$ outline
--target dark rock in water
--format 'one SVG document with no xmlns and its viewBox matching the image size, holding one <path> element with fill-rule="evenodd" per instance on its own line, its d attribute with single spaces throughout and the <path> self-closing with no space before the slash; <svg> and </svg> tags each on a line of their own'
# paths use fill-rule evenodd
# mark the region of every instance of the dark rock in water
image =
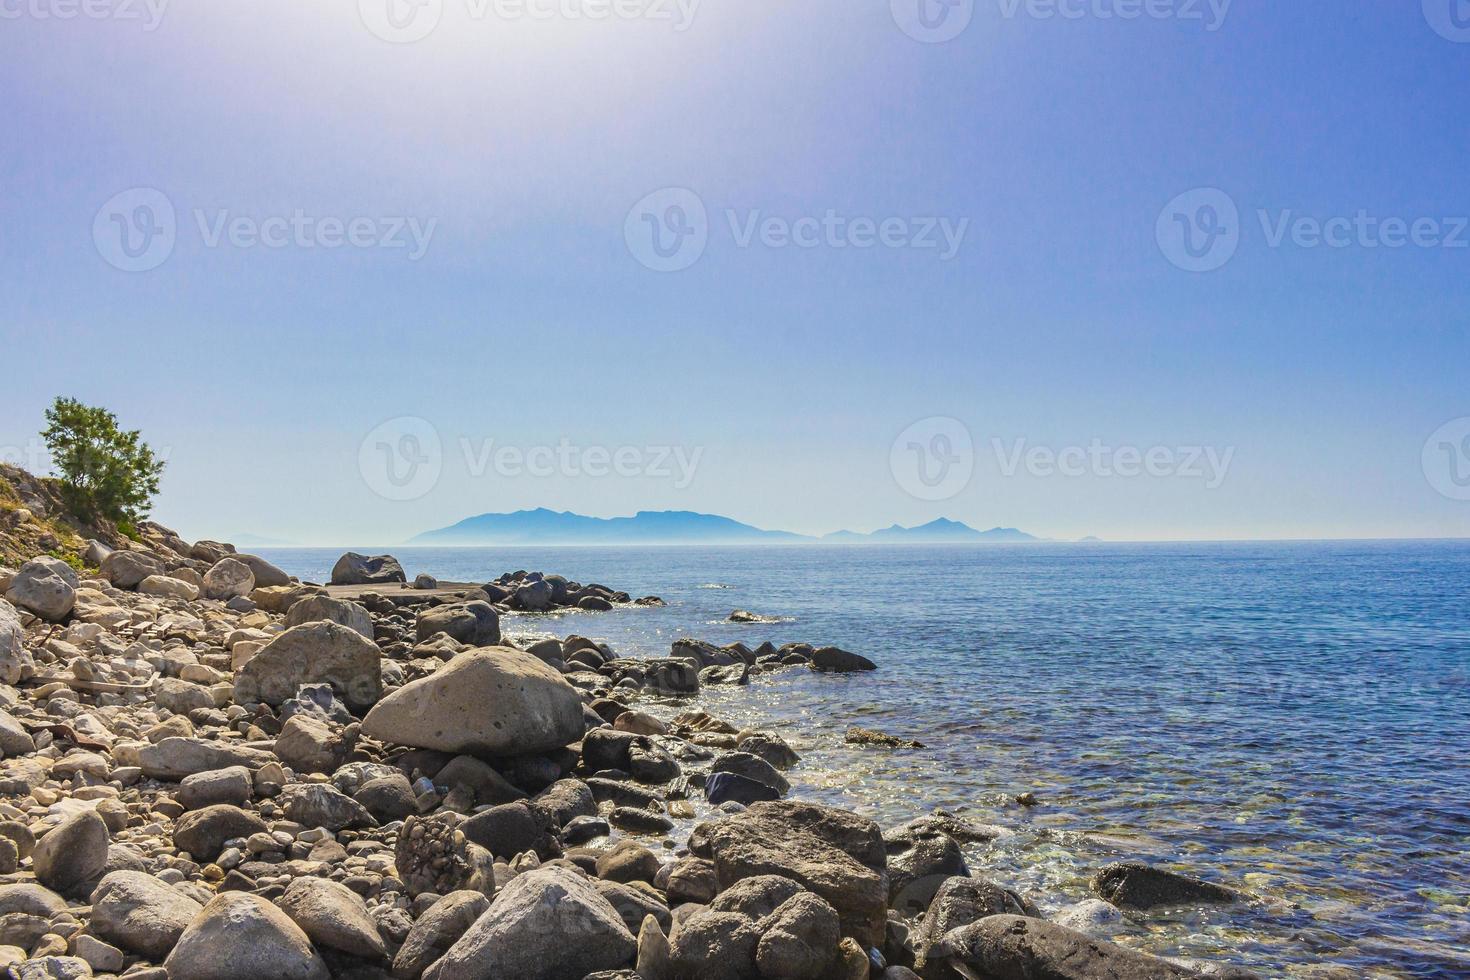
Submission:
<svg viewBox="0 0 1470 980">
<path fill-rule="evenodd" d="M 666 833 L 674 828 L 674 822 L 663 813 L 632 807 L 615 807 L 609 815 L 610 822 L 619 829 L 632 833 L 655 835 Z"/>
<path fill-rule="evenodd" d="M 858 727 L 852 727 L 847 731 L 844 741 L 849 744 L 905 749 L 922 749 L 926 746 L 920 741 L 905 739 L 875 730 Z"/>
<path fill-rule="evenodd" d="M 343 555 L 336 563 L 332 571 L 331 585 L 353 585 L 402 583 L 406 582 L 406 576 L 401 566 L 396 559 L 389 555 L 377 556 L 366 556 L 350 552 Z"/>
<path fill-rule="evenodd" d="M 781 794 L 775 787 L 745 776 L 729 772 L 717 772 L 710 775 L 706 781 L 704 790 L 706 798 L 711 805 L 718 805 L 730 801 L 746 804 L 780 799 Z"/>
<path fill-rule="evenodd" d="M 577 608 L 584 611 L 604 612 L 613 610 L 613 604 L 606 599 L 599 596 L 583 596 L 576 603 Z"/>
<path fill-rule="evenodd" d="M 586 733 L 582 741 L 582 758 L 585 768 L 591 771 L 614 770 L 628 771 L 630 767 L 630 749 L 637 744 L 648 745 L 646 736 L 609 729 L 595 729 Z"/>
<path fill-rule="evenodd" d="M 847 811 L 811 804 L 786 801 L 754 803 L 744 812 L 698 825 L 688 844 L 693 855 L 713 860 L 721 886 L 729 886 L 750 876 L 776 874 L 791 878 L 821 896 L 839 912 L 844 935 L 853 937 L 865 948 L 881 945 L 885 931 L 888 891 L 885 846 L 877 824 Z"/>
<path fill-rule="evenodd" d="M 587 779 L 586 784 L 591 790 L 597 803 L 610 802 L 617 806 L 627 806 L 647 809 L 662 806 L 664 801 L 662 796 L 651 790 L 632 784 L 612 779 L 594 776 Z"/>
<path fill-rule="evenodd" d="M 728 616 L 728 621 L 734 623 L 760 623 L 764 621 L 763 617 L 746 610 L 735 610 Z"/>
<path fill-rule="evenodd" d="M 812 653 L 810 663 L 813 670 L 828 673 L 845 673 L 877 670 L 876 664 L 866 658 L 835 647 L 827 647 L 818 649 Z"/>
<path fill-rule="evenodd" d="M 563 841 L 569 845 L 579 845 L 610 834 L 610 826 L 606 820 L 598 816 L 578 816 L 573 818 L 563 827 L 562 834 Z"/>
<path fill-rule="evenodd" d="M 908 829 L 932 829 L 945 834 L 961 843 L 987 843 L 1010 833 L 1009 829 L 999 826 L 973 823 L 945 810 L 936 810 L 933 814 L 908 821 L 893 830 Z"/>
<path fill-rule="evenodd" d="M 775 789 L 779 797 L 785 795 L 790 789 L 789 782 L 769 763 L 751 753 L 740 751 L 721 753 L 711 764 L 712 773 L 731 773 L 762 783 Z"/>
<path fill-rule="evenodd" d="M 758 756 L 776 768 L 784 770 L 792 768 L 800 761 L 800 757 L 782 737 L 770 732 L 752 732 L 744 735 L 737 741 L 737 747 L 742 751 Z"/>
<path fill-rule="evenodd" d="M 1120 908 L 1142 910 L 1164 907 L 1229 904 L 1243 897 L 1239 891 L 1183 874 L 1153 867 L 1139 862 L 1122 862 L 1110 865 L 1099 872 L 1092 881 L 1092 889 L 1101 898 Z"/>
<path fill-rule="evenodd" d="M 656 784 L 666 783 L 679 777 L 682 771 L 678 763 L 669 752 L 654 744 L 645 742 L 632 745 L 629 751 L 629 770 L 634 779 L 641 783 Z"/>
<path fill-rule="evenodd" d="M 702 685 L 724 685 L 739 686 L 749 684 L 750 667 L 744 663 L 725 667 L 707 667 L 699 671 L 699 679 Z"/>
<path fill-rule="evenodd" d="M 957 980 L 960 975 L 945 964 L 926 964 L 927 953 L 950 932 L 992 916 L 1007 915 L 1038 917 L 1036 910 L 1018 894 L 983 878 L 953 877 L 943 883 L 934 895 L 925 914 L 913 932 L 912 943 L 917 962 L 917 968 L 927 980 Z"/>
<path fill-rule="evenodd" d="M 1204 974 L 1168 961 L 1093 938 L 1041 920 L 1013 915 L 991 916 L 949 933 L 930 949 L 928 960 L 957 966 L 964 976 L 980 976 L 992 980 L 1198 980 Z"/>
<path fill-rule="evenodd" d="M 922 914 L 928 909 L 937 890 L 948 880 L 957 876 L 967 878 L 970 873 L 958 843 L 952 838 L 938 830 L 903 826 L 885 833 L 884 838 L 888 856 L 888 873 L 890 880 L 890 907 L 907 916 L 914 917 Z"/>
<path fill-rule="evenodd" d="M 591 788 L 581 780 L 568 778 L 556 782 L 536 796 L 534 804 L 552 817 L 558 825 L 565 826 L 578 817 L 591 817 L 597 815 L 597 802 Z"/>
</svg>

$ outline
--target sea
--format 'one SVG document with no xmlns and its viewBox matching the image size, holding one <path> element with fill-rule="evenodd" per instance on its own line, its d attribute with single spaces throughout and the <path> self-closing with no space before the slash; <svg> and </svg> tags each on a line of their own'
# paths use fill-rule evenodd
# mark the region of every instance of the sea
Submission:
<svg viewBox="0 0 1470 980">
<path fill-rule="evenodd" d="M 719 644 L 803 641 L 861 652 L 881 668 L 872 674 L 835 676 L 792 670 L 756 677 L 748 688 L 708 688 L 697 698 L 639 705 L 665 718 L 689 709 L 782 734 L 803 758 L 789 774 L 793 796 L 857 810 L 887 827 L 942 808 L 1013 832 L 966 852 L 970 871 L 1017 889 L 1050 914 L 1088 897 L 1090 876 L 1113 860 L 1142 860 L 1243 888 L 1255 902 L 1124 921 L 1114 940 L 1158 954 L 1239 965 L 1273 978 L 1470 977 L 1470 541 L 1163 544 L 354 549 L 395 555 L 407 571 L 460 582 L 486 582 L 509 570 L 538 570 L 666 601 L 666 606 L 504 617 L 501 628 L 512 637 L 587 635 L 631 656 L 666 656 L 673 640 L 690 635 Z M 303 580 L 325 582 L 341 549 L 261 549 L 262 555 Z M 843 740 L 856 725 L 923 742 L 922 750 L 857 747 Z M 752 625 L 726 621 L 737 608 L 769 619 Z"/>
</svg>

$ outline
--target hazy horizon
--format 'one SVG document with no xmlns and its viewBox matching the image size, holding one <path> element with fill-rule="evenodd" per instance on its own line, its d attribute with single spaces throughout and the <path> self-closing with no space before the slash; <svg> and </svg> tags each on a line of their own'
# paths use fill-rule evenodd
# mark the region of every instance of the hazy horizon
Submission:
<svg viewBox="0 0 1470 980">
<path fill-rule="evenodd" d="M 574 2 L 527 17 L 471 0 L 423 4 L 408 22 L 382 20 L 377 0 L 300 3 L 87 5 L 70 17 L 39 0 L 6 13 L 0 60 L 12 120 L 0 168 L 9 191 L 0 241 L 0 347 L 10 368 L 0 402 L 0 458 L 41 469 L 35 435 L 57 394 L 108 407 L 168 458 L 153 517 L 192 538 L 247 532 L 286 541 L 401 540 L 476 514 L 543 507 L 601 516 L 684 509 L 807 534 L 953 519 L 1053 538 L 1122 541 L 1430 539 L 1470 537 L 1470 216 L 1464 113 L 1470 38 L 1433 0 L 1122 4 L 957 0 L 951 19 L 915 20 L 918 0 L 636 2 L 603 19 Z"/>
</svg>

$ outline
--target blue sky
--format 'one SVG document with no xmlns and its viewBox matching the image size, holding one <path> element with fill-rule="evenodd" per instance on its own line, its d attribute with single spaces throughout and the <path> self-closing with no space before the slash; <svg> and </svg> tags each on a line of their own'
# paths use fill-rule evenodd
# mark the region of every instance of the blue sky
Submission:
<svg viewBox="0 0 1470 980">
<path fill-rule="evenodd" d="M 1132 539 L 1470 535 L 1469 428 L 1470 216 L 1470 2 L 1101 0 L 1039 0 L 975 0 L 964 30 L 941 44 L 916 25 L 917 0 L 621 0 L 612 17 L 593 1 L 441 0 L 397 23 L 432 28 L 420 41 L 384 40 L 386 0 L 212 2 L 95 0 L 94 16 L 67 17 L 71 0 L 0 0 L 4 221 L 0 237 L 0 448 L 27 462 L 44 407 L 58 393 L 109 406 L 169 455 L 155 516 L 193 537 L 251 532 L 303 543 L 392 542 L 475 513 L 544 505 L 607 517 L 643 509 L 694 509 L 808 533 L 949 518 L 1054 536 Z M 658 227 L 678 244 L 669 272 L 638 233 Z M 1191 260 L 1177 229 L 1214 248 Z M 1125 460 L 1153 452 L 1152 471 L 1131 475 Z"/>
</svg>

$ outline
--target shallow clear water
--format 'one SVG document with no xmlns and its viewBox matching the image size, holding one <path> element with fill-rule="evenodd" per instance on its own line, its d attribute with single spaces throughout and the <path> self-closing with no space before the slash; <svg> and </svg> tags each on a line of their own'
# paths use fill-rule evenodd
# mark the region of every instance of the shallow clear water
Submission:
<svg viewBox="0 0 1470 980">
<path fill-rule="evenodd" d="M 394 549 L 410 577 L 423 570 L 446 580 L 482 581 L 522 567 L 665 598 L 668 607 L 506 619 L 506 631 L 590 635 L 632 655 L 665 655 L 673 638 L 691 634 L 717 643 L 801 640 L 843 646 L 879 662 L 877 674 L 832 678 L 794 670 L 757 679 L 750 688 L 708 691 L 694 703 L 654 705 L 665 717 L 692 705 L 743 726 L 779 729 L 804 757 L 792 777 L 794 795 L 851 807 L 889 825 L 942 806 L 1019 832 L 968 854 L 973 871 L 1019 887 L 1047 910 L 1087 897 L 1087 879 L 1101 864 L 1139 857 L 1247 888 L 1262 904 L 1130 925 L 1118 940 L 1163 954 L 1197 956 L 1291 977 L 1467 977 L 1470 966 L 1470 542 L 940 547 Z M 324 581 L 339 551 L 270 548 L 261 553 L 304 579 Z M 900 752 L 846 746 L 842 735 L 854 723 L 918 739 L 928 748 Z M 789 621 L 736 626 L 722 621 L 737 607 Z M 1029 810 L 1010 801 L 1029 790 L 1044 804 Z"/>
</svg>

